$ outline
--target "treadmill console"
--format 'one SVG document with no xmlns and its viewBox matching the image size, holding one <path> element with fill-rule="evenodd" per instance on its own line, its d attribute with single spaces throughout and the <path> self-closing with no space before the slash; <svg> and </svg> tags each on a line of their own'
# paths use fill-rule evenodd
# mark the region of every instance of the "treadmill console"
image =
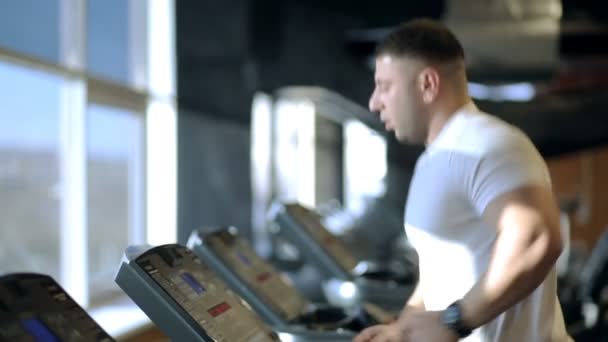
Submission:
<svg viewBox="0 0 608 342">
<path fill-rule="evenodd" d="M 47 275 L 27 273 L 18 273 L 0 277 L 0 341 L 21 341 L 44 342 L 75 341 L 88 341 L 107 342 L 114 341 L 62 288 L 59 284 Z"/>
<path fill-rule="evenodd" d="M 137 264 L 193 318 L 198 322 L 208 335 L 217 341 L 278 341 L 278 337 L 255 316 L 239 297 L 235 296 L 221 280 L 187 248 L 175 245 L 159 247 L 137 258 Z"/>
<path fill-rule="evenodd" d="M 239 237 L 237 227 L 226 227 L 206 233 L 196 230 L 192 232 L 188 242 L 189 247 L 224 279 L 241 297 L 245 299 L 266 322 L 276 327 L 293 326 L 301 326 L 311 330 L 322 331 L 334 331 L 353 332 L 360 331 L 368 326 L 392 320 L 393 316 L 379 309 L 375 310 L 368 305 L 361 306 L 347 310 L 342 307 L 333 306 L 326 304 L 314 304 L 304 297 L 285 275 L 275 270 L 272 265 L 256 254 L 248 242 Z"/>
<path fill-rule="evenodd" d="M 321 217 L 310 210 L 298 204 L 289 204 L 275 203 L 271 209 L 271 215 L 279 229 L 275 232 L 295 245 L 306 259 L 318 269 L 325 282 L 322 288 L 329 302 L 340 306 L 351 307 L 365 302 L 375 304 L 387 310 L 397 312 L 401 309 L 411 294 L 415 284 L 415 278 L 409 273 L 396 270 L 369 262 L 357 260 L 341 241 L 327 230 L 321 222 Z M 345 290 L 353 288 L 357 291 Z"/>
<path fill-rule="evenodd" d="M 204 242 L 222 262 L 250 287 L 257 296 L 271 307 L 273 311 L 279 314 L 284 321 L 293 321 L 303 314 L 311 304 L 291 283 L 290 279 L 281 273 L 276 271 L 272 266 L 256 254 L 249 244 L 241 239 L 236 233 L 236 228 L 224 229 L 205 235 Z"/>
<path fill-rule="evenodd" d="M 350 251 L 348 251 L 343 243 L 335 236 L 328 231 L 321 222 L 321 218 L 312 211 L 300 205 L 294 204 L 285 205 L 286 212 L 299 223 L 314 241 L 320 245 L 337 263 L 345 272 L 349 273 L 357 267 L 358 262 Z"/>
</svg>

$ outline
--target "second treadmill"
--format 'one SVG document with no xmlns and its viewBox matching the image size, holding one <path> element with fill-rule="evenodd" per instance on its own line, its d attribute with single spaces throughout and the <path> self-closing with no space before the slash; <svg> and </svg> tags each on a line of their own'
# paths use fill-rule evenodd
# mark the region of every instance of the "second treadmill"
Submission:
<svg viewBox="0 0 608 342">
<path fill-rule="evenodd" d="M 303 256 L 320 271 L 322 277 L 326 284 L 345 282 L 353 283 L 363 302 L 370 302 L 388 310 L 400 311 L 415 288 L 417 277 L 409 270 L 399 273 L 394 272 L 393 270 L 377 268 L 373 263 L 357 260 L 339 239 L 328 231 L 321 222 L 321 217 L 309 209 L 297 204 L 291 204 L 275 203 L 271 210 L 271 217 L 276 225 L 276 233 L 284 239 L 295 245 Z M 341 297 L 340 286 L 325 286 L 326 296 L 331 297 Z"/>
<path fill-rule="evenodd" d="M 195 342 L 209 341 L 254 342 L 288 341 L 293 342 L 314 341 L 333 342 L 353 340 L 354 334 L 350 333 L 323 331 L 310 331 L 302 328 L 278 329 L 269 326 L 253 312 L 246 302 L 237 295 L 200 259 L 184 246 L 173 244 L 154 247 L 148 246 L 133 246 L 126 249 L 125 255 L 117 274 L 115 281 L 164 333 L 174 341 Z"/>
<path fill-rule="evenodd" d="M 304 297 L 285 275 L 279 272 L 269 263 L 260 257 L 246 241 L 238 236 L 238 230 L 234 227 L 225 227 L 205 233 L 200 230 L 196 230 L 191 233 L 188 243 L 188 247 L 211 267 L 227 283 L 242 297 L 271 325 L 281 327 L 295 325 L 303 325 L 311 329 L 337 330 L 342 329 L 359 331 L 371 325 L 390 322 L 395 317 L 370 303 L 350 310 L 325 304 L 314 304 Z"/>
</svg>

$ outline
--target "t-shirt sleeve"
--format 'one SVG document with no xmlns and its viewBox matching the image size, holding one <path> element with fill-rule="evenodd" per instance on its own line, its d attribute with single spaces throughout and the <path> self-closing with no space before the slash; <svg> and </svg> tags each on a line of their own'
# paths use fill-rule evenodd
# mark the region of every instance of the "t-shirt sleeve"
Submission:
<svg viewBox="0 0 608 342">
<path fill-rule="evenodd" d="M 500 195 L 520 187 L 527 185 L 543 185 L 550 187 L 551 183 L 549 174 L 545 163 L 543 159 L 531 143 L 529 144 L 520 144 L 514 147 L 506 148 L 489 152 L 482 156 L 479 160 L 476 168 L 469 185 L 469 196 L 472 204 L 479 215 L 482 215 L 489 204 Z"/>
</svg>

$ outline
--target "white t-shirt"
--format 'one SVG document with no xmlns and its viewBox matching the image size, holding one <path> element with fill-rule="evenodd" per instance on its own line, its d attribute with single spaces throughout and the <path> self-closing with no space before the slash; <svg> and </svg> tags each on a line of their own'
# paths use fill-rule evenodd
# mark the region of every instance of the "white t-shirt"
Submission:
<svg viewBox="0 0 608 342">
<path fill-rule="evenodd" d="M 518 129 L 494 117 L 479 111 L 473 103 L 469 103 L 450 118 L 438 136 L 419 158 L 411 184 L 405 211 L 405 227 L 408 238 L 419 254 L 420 270 L 420 289 L 427 310 L 442 310 L 455 301 L 462 298 L 481 277 L 488 267 L 497 234 L 495 228 L 484 223 L 481 217 L 487 205 L 499 195 L 524 185 L 537 184 L 551 187 L 551 182 L 545 162 L 529 139 Z M 563 316 L 557 297 L 556 273 L 554 268 L 542 284 L 528 297 L 484 326 L 476 330 L 464 342 L 559 342 L 571 340 L 565 330 Z"/>
</svg>

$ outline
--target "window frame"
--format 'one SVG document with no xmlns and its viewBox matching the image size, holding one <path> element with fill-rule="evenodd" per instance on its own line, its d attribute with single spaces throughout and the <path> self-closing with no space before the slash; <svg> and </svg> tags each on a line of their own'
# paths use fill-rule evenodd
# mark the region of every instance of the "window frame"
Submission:
<svg viewBox="0 0 608 342">
<path fill-rule="evenodd" d="M 132 242 L 165 243 L 175 242 L 177 238 L 176 215 L 177 124 L 175 66 L 175 0 L 162 0 L 151 2 L 129 0 L 129 83 L 124 85 L 94 77 L 86 71 L 86 0 L 61 0 L 59 26 L 59 64 L 0 47 L 0 61 L 54 74 L 65 79 L 67 84 L 61 88 L 60 125 L 60 194 L 62 198 L 60 210 L 60 282 L 67 292 L 83 307 L 88 309 L 95 294 L 88 293 L 87 208 L 87 173 L 86 114 L 89 103 L 96 103 L 143 114 L 144 123 L 142 167 L 143 173 L 143 198 L 140 231 L 130 232 Z M 165 145 L 161 151 L 154 150 L 154 141 L 163 141 Z M 164 168 L 162 172 L 152 171 L 160 165 Z M 163 213 L 153 209 L 163 206 Z M 159 29 L 163 33 L 160 40 L 158 34 Z"/>
</svg>

